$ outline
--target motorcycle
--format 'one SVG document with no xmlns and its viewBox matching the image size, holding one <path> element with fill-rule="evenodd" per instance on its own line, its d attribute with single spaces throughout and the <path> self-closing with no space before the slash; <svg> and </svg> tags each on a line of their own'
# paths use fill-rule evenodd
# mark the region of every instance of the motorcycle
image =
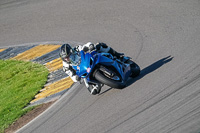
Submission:
<svg viewBox="0 0 200 133">
<path fill-rule="evenodd" d="M 102 88 L 104 84 L 109 86 L 113 88 L 122 89 L 126 87 L 126 82 L 130 76 L 131 77 L 134 78 L 140 74 L 140 68 L 136 63 L 132 61 L 130 57 L 123 56 L 119 59 L 118 59 L 111 54 L 109 53 L 97 53 L 97 51 L 92 51 L 88 53 L 84 53 L 84 51 L 80 51 L 78 60 L 75 64 L 77 65 L 72 65 L 75 70 L 77 75 L 84 80 L 86 86 L 91 94 L 95 95 L 100 93 L 101 89 Z"/>
</svg>

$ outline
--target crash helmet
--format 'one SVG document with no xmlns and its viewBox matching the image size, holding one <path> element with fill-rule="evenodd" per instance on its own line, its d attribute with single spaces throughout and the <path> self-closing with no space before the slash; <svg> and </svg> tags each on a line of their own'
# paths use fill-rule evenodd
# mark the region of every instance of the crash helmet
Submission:
<svg viewBox="0 0 200 133">
<path fill-rule="evenodd" d="M 68 44 L 63 44 L 60 48 L 60 56 L 62 60 L 68 63 L 71 63 L 73 65 L 78 65 L 79 64 L 81 60 L 79 59 L 81 59 L 77 51 L 76 51 Z"/>
<path fill-rule="evenodd" d="M 59 54 L 62 60 L 68 62 L 68 60 L 67 60 L 72 53 L 72 47 L 68 44 L 63 44 L 60 48 L 60 53 Z"/>
</svg>

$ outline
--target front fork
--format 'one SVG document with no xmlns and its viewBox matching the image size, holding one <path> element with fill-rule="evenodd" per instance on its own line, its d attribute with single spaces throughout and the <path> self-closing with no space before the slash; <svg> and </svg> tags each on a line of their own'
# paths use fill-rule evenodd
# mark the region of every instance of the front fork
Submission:
<svg viewBox="0 0 200 133">
<path fill-rule="evenodd" d="M 89 87 L 89 86 L 88 82 L 86 78 L 84 78 L 84 81 L 87 88 Z"/>
</svg>

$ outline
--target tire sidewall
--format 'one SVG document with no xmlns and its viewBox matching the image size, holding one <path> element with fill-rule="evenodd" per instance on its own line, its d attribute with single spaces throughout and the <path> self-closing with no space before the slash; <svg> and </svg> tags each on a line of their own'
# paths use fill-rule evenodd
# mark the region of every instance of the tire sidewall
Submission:
<svg viewBox="0 0 200 133">
<path fill-rule="evenodd" d="M 102 83 L 107 85 L 113 88 L 116 88 L 121 89 L 125 87 L 125 83 L 122 82 L 124 81 L 116 81 L 109 78 L 105 76 L 104 76 L 103 72 L 102 72 L 99 70 L 97 70 L 95 74 L 95 78 Z"/>
</svg>

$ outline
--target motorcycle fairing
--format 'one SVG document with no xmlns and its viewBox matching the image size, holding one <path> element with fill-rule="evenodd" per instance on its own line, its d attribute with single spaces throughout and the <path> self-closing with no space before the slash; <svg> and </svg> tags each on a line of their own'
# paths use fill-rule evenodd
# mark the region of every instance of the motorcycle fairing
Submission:
<svg viewBox="0 0 200 133">
<path fill-rule="evenodd" d="M 80 65 L 76 67 L 77 66 L 73 66 L 73 67 L 76 71 L 76 74 L 80 77 L 85 77 L 88 73 L 87 72 L 87 68 L 91 68 L 90 64 L 91 56 L 92 58 L 95 53 L 92 54 L 88 53 L 85 54 L 84 51 L 80 51 L 81 61 Z"/>
<path fill-rule="evenodd" d="M 119 59 L 114 60 L 109 58 L 103 55 L 108 55 L 109 57 L 109 53 L 100 53 L 96 55 L 98 57 L 96 63 L 97 64 L 101 64 L 105 66 L 113 66 L 119 73 L 123 80 L 127 80 L 131 72 L 130 65 L 128 64 L 123 63 L 118 60 Z M 111 53 L 110 56 L 111 57 L 112 57 Z"/>
<path fill-rule="evenodd" d="M 128 78 L 131 72 L 130 65 L 125 63 L 123 63 L 117 59 L 113 60 L 113 56 L 111 54 L 107 53 L 98 53 L 95 51 L 94 51 L 90 53 L 86 53 L 85 55 L 84 51 L 80 51 L 81 61 L 80 65 L 78 66 L 73 66 L 73 67 L 76 71 L 76 73 L 79 77 L 86 78 L 88 82 L 92 82 L 95 83 L 96 81 L 90 79 L 90 74 L 95 70 L 93 70 L 95 66 L 99 64 L 110 67 L 111 66 L 115 68 L 122 78 L 123 81 L 126 81 Z M 89 68 L 91 68 L 91 71 L 89 72 L 87 72 L 88 67 Z"/>
</svg>

